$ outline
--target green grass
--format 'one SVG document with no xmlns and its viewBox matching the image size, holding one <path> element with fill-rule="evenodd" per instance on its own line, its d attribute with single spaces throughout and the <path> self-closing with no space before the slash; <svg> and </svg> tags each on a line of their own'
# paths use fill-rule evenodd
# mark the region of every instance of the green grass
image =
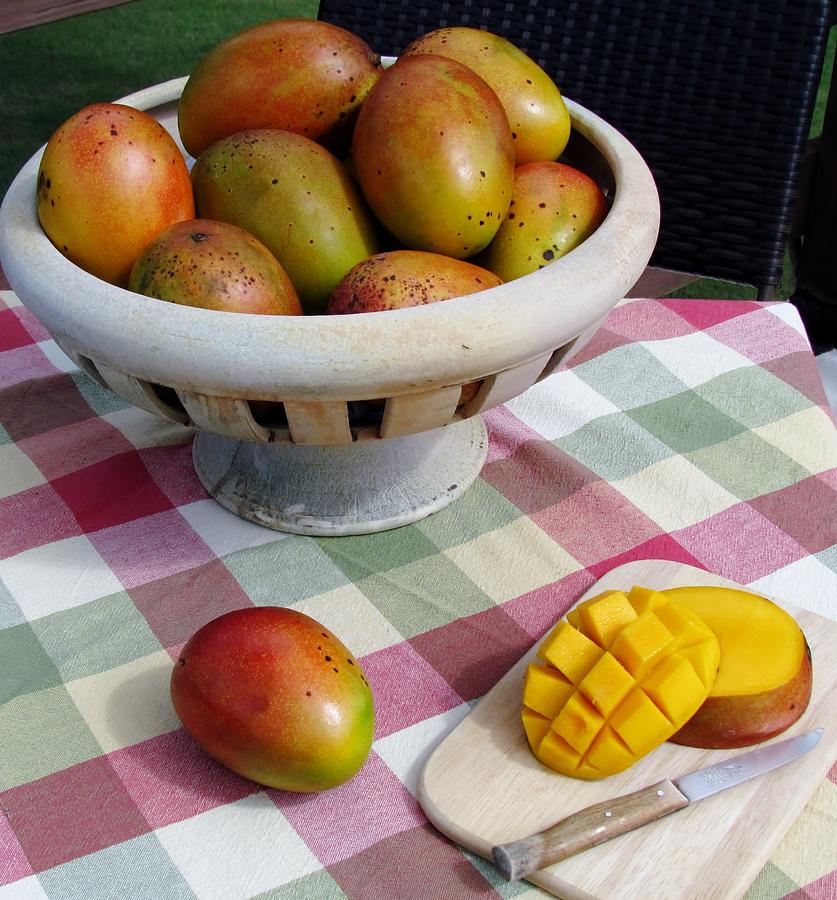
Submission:
<svg viewBox="0 0 837 900">
<path fill-rule="evenodd" d="M 135 0 L 126 4 L 0 36 L 0 110 L 4 111 L 0 144 L 0 198 L 23 163 L 43 144 L 59 124 L 87 103 L 113 100 L 146 86 L 189 73 L 199 59 L 223 38 L 253 24 L 282 16 L 315 17 L 319 0 L 155 0 Z M 757 292 L 749 286 L 704 278 L 674 292 L 683 297 L 753 298 Z M 820 134 L 835 52 L 835 29 L 831 31 L 811 132 L 812 137 Z M 793 294 L 793 270 L 788 262 L 777 296 L 785 298 Z"/>
</svg>

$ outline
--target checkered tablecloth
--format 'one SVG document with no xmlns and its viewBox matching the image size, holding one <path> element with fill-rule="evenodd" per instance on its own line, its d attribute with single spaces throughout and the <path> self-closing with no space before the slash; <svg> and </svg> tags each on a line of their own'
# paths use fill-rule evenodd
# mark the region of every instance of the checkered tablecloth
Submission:
<svg viewBox="0 0 837 900">
<path fill-rule="evenodd" d="M 616 307 L 600 333 L 569 365 L 505 406 L 486 414 L 490 452 L 481 476 L 462 500 L 419 523 L 378 535 L 324 539 L 280 534 L 241 521 L 207 498 L 190 465 L 191 431 L 132 408 L 76 370 L 33 316 L 7 290 L 0 301 L 0 898 L 252 897 L 293 898 L 466 898 L 546 896 L 528 884 L 504 884 L 490 865 L 450 844 L 427 823 L 415 798 L 418 773 L 429 752 L 572 602 L 606 571 L 621 562 L 648 557 L 685 561 L 837 618 L 837 435 L 798 316 L 791 305 L 716 301 L 635 301 Z M 293 605 L 332 628 L 362 661 L 377 699 L 377 735 L 369 761 L 355 780 L 321 795 L 297 795 L 259 788 L 205 757 L 178 726 L 167 693 L 173 658 L 196 628 L 225 611 L 252 604 Z M 832 771 L 752 887 L 749 898 L 837 897 L 837 772 Z"/>
</svg>

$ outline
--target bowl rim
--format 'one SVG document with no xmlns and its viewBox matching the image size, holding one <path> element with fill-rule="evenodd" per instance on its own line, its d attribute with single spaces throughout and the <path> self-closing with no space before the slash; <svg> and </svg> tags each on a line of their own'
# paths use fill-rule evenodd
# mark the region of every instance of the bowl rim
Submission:
<svg viewBox="0 0 837 900">
<path fill-rule="evenodd" d="M 57 339 L 95 360 L 138 378 L 210 394 L 273 397 L 279 384 L 286 399 L 360 399 L 414 392 L 442 384 L 459 384 L 519 365 L 562 346 L 603 318 L 638 280 L 653 252 L 659 225 L 659 200 L 651 171 L 635 147 L 608 122 L 566 97 L 573 128 L 598 149 L 613 173 L 615 190 L 611 208 L 601 226 L 572 252 L 537 271 L 488 290 L 434 304 L 383 312 L 328 316 L 277 317 L 206 310 L 157 301 L 101 281 L 69 261 L 51 243 L 38 224 L 34 191 L 43 146 L 23 165 L 0 206 L 0 258 L 11 287 Z M 188 77 L 179 77 L 141 90 L 114 101 L 152 111 L 177 102 Z"/>
</svg>

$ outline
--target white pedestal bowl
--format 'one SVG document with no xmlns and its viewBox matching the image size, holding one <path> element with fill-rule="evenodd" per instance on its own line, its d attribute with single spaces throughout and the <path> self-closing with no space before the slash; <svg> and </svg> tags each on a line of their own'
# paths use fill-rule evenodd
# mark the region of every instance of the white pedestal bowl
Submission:
<svg viewBox="0 0 837 900">
<path fill-rule="evenodd" d="M 634 147 L 611 126 L 587 110 L 567 100 L 573 122 L 575 151 L 607 188 L 613 203 L 603 225 L 574 251 L 532 274 L 475 295 L 397 311 L 340 316 L 276 317 L 207 311 L 142 297 L 92 277 L 62 256 L 41 231 L 35 211 L 35 186 L 42 149 L 26 163 L 11 186 L 0 210 L 0 259 L 12 287 L 67 354 L 92 378 L 138 407 L 197 429 L 193 454 L 197 474 L 211 495 L 237 514 L 271 528 L 314 535 L 364 534 L 413 522 L 447 505 L 469 488 L 484 462 L 487 440 L 480 413 L 513 398 L 544 377 L 588 339 L 643 272 L 655 244 L 659 222 L 659 201 L 650 171 Z M 176 108 L 185 77 L 154 86 L 118 101 L 152 112 L 177 139 Z M 476 382 L 480 389 L 463 404 L 462 386 Z"/>
</svg>

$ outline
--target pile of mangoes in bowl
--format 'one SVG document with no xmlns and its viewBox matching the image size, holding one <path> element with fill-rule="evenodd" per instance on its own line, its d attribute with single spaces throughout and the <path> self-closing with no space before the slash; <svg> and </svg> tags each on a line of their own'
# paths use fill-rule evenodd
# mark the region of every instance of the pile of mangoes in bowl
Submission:
<svg viewBox="0 0 837 900">
<path fill-rule="evenodd" d="M 364 313 L 434 302 L 475 293 L 531 273 L 570 252 L 601 224 L 609 206 L 603 190 L 591 176 L 559 160 L 571 134 L 571 120 L 559 88 L 535 62 L 502 36 L 461 26 L 433 31 L 415 40 L 389 68 L 361 38 L 326 22 L 288 19 L 257 25 L 223 41 L 201 60 L 186 82 L 178 107 L 178 135 L 195 164 L 191 168 L 172 137 L 150 114 L 121 104 L 99 103 L 85 107 L 60 126 L 45 147 L 37 183 L 37 211 L 42 228 L 56 248 L 85 271 L 108 282 L 159 300 L 225 311 L 277 315 Z"/>
</svg>

